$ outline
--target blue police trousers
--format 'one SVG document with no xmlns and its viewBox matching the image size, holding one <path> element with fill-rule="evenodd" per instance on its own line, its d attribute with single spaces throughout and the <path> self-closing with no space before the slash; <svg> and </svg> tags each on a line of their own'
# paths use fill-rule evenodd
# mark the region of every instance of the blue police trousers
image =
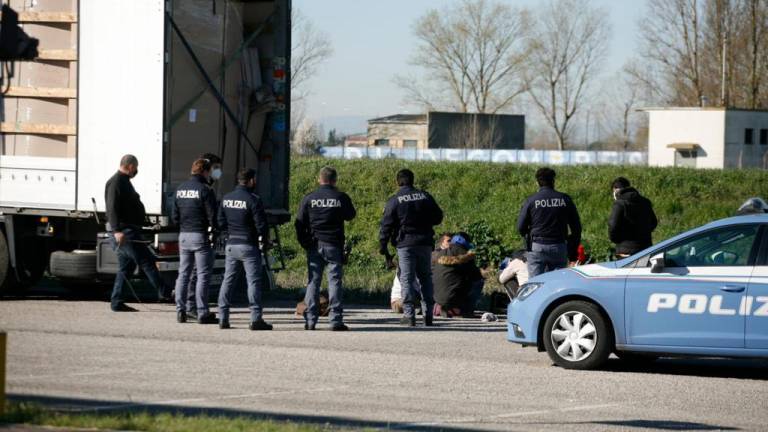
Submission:
<svg viewBox="0 0 768 432">
<path fill-rule="evenodd" d="M 328 268 L 329 302 L 329 320 L 332 325 L 339 325 L 343 323 L 342 289 L 343 267 L 343 250 L 342 246 L 319 242 L 317 246 L 307 251 L 308 274 L 308 283 L 304 301 L 306 305 L 305 320 L 310 324 L 315 324 L 319 317 L 319 297 L 324 269 Z"/>
<path fill-rule="evenodd" d="M 187 293 L 192 273 L 196 273 L 196 284 L 195 289 L 196 309 L 200 315 L 208 313 L 208 294 L 213 265 L 214 253 L 206 234 L 200 233 L 191 233 L 181 232 L 179 236 L 179 251 L 180 257 L 178 277 L 175 286 L 176 311 L 187 311 Z"/>
<path fill-rule="evenodd" d="M 568 256 L 566 243 L 550 244 L 542 244 L 533 242 L 531 249 L 527 254 L 527 265 L 530 279 L 538 275 L 555 270 L 568 267 Z"/>
<path fill-rule="evenodd" d="M 246 244 L 226 245 L 225 273 L 219 294 L 218 301 L 220 320 L 228 322 L 231 299 L 231 292 L 237 281 L 237 275 L 244 266 L 245 271 L 251 323 L 262 319 L 262 286 L 263 282 L 262 271 L 262 256 L 258 246 Z"/>
<path fill-rule="evenodd" d="M 421 286 L 422 306 L 422 310 L 425 317 L 432 316 L 434 304 L 434 291 L 431 264 L 431 260 L 432 246 L 415 246 L 411 247 L 397 248 L 400 270 L 400 282 L 402 287 L 403 309 L 405 317 L 415 317 L 415 304 L 419 291 L 415 282 L 417 279 Z"/>
</svg>

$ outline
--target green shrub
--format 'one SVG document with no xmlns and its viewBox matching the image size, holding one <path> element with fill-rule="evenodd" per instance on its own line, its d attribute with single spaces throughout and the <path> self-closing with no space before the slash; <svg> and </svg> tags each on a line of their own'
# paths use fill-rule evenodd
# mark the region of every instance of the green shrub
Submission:
<svg viewBox="0 0 768 432">
<path fill-rule="evenodd" d="M 320 168 L 328 163 L 339 171 L 339 188 L 350 195 L 358 211 L 358 217 L 348 225 L 347 236 L 355 242 L 345 277 L 345 285 L 349 288 L 374 293 L 386 291 L 392 283 L 393 274 L 384 269 L 383 260 L 377 253 L 379 221 L 386 201 L 397 189 L 394 178 L 397 170 L 408 166 L 416 174 L 416 186 L 428 190 L 443 208 L 445 220 L 435 231 L 467 231 L 474 237 L 481 263 L 493 266 L 509 251 L 523 247 L 524 243 L 516 231 L 516 221 L 522 201 L 537 190 L 534 175 L 537 165 L 492 164 L 476 162 L 416 162 L 391 159 L 346 161 L 309 157 L 294 159 L 291 164 L 290 197 L 292 213 L 296 211 L 299 200 L 317 186 L 316 177 Z M 653 204 L 661 223 L 653 235 L 656 242 L 707 222 L 732 215 L 741 203 L 751 196 L 768 196 L 768 172 L 756 170 L 695 170 L 691 169 L 605 166 L 556 167 L 558 189 L 571 195 L 579 210 L 583 226 L 583 240 L 588 252 L 597 260 L 607 260 L 612 245 L 608 239 L 607 222 L 612 203 L 610 185 L 615 176 L 626 176 Z M 306 283 L 306 259 L 295 239 L 292 223 L 281 227 L 281 235 L 286 246 L 296 254 L 288 262 L 288 271 L 280 275 L 278 281 L 286 288 L 297 288 Z"/>
</svg>

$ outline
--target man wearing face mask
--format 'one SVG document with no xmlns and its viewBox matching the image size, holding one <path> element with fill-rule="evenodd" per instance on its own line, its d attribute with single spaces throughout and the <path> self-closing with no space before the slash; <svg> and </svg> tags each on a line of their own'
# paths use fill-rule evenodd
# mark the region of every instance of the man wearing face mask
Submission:
<svg viewBox="0 0 768 432">
<path fill-rule="evenodd" d="M 186 305 L 186 290 L 193 268 L 197 276 L 196 299 L 197 321 L 201 324 L 216 324 L 217 320 L 214 314 L 208 311 L 208 290 L 213 264 L 213 250 L 208 236 L 217 229 L 215 192 L 208 186 L 212 165 L 210 159 L 198 159 L 193 164 L 191 170 L 192 177 L 178 187 L 173 205 L 172 222 L 180 228 L 179 241 L 180 257 L 179 272 L 176 284 L 176 296 L 177 322 L 182 323 L 187 322 Z"/>
<path fill-rule="evenodd" d="M 263 204 L 259 196 L 254 193 L 256 182 L 256 171 L 252 169 L 243 169 L 237 174 L 238 185 L 234 190 L 223 197 L 218 217 L 220 229 L 228 232 L 226 252 L 225 274 L 218 300 L 220 319 L 220 329 L 229 329 L 230 293 L 240 269 L 244 267 L 248 289 L 247 290 L 250 312 L 250 330 L 272 330 L 272 326 L 263 320 L 261 296 L 263 283 L 262 272 L 262 249 L 266 250 L 269 244 L 267 219 Z"/>
<path fill-rule="evenodd" d="M 145 209 L 130 180 L 138 174 L 138 159 L 133 155 L 128 154 L 121 158 L 119 171 L 106 182 L 105 193 L 107 228 L 112 245 L 117 254 L 119 271 L 116 277 L 111 298 L 111 309 L 115 312 L 132 312 L 137 310 L 123 303 L 123 287 L 125 282 L 135 271 L 138 264 L 158 293 L 159 301 L 168 300 L 168 291 L 164 285 L 156 267 L 154 257 L 143 240 L 141 228 L 144 224 L 146 216 Z"/>
<path fill-rule="evenodd" d="M 197 298 L 196 294 L 197 278 L 196 263 L 192 263 L 191 275 L 187 289 L 187 293 L 186 312 L 187 318 L 194 319 L 198 319 L 197 306 Z M 220 179 L 223 174 L 222 167 L 222 160 L 219 156 L 212 153 L 205 153 L 200 155 L 198 159 L 208 160 L 211 165 L 210 176 L 205 180 L 215 198 L 216 194 L 213 188 L 216 181 Z M 211 255 L 211 262 L 215 261 L 215 249 Z M 207 297 L 204 297 L 204 301 L 207 301 Z M 218 209 L 218 202 L 216 205 Z"/>
<path fill-rule="evenodd" d="M 629 180 L 623 177 L 618 177 L 613 181 L 612 186 L 614 201 L 609 221 L 609 236 L 611 241 L 617 245 L 615 253 L 618 258 L 623 258 L 634 254 L 652 245 L 652 234 L 658 223 L 651 201 L 641 195 L 635 188 L 631 187 Z"/>
</svg>

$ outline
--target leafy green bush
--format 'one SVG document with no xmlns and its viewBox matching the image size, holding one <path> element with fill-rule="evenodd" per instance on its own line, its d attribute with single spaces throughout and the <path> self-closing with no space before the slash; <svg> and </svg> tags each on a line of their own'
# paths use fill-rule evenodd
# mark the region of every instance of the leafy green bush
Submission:
<svg viewBox="0 0 768 432">
<path fill-rule="evenodd" d="M 346 161 L 309 157 L 294 159 L 291 164 L 290 197 L 292 212 L 296 211 L 299 200 L 317 186 L 316 177 L 320 168 L 328 163 L 339 171 L 339 188 L 350 195 L 358 211 L 358 217 L 348 225 L 347 234 L 355 242 L 349 266 L 345 270 L 345 285 L 350 288 L 373 293 L 387 291 L 391 285 L 393 274 L 384 269 L 383 260 L 377 253 L 379 221 L 386 201 L 397 189 L 394 178 L 398 169 L 409 167 L 416 174 L 416 186 L 430 192 L 445 211 L 445 220 L 435 231 L 468 231 L 477 245 L 481 262 L 494 266 L 507 252 L 523 247 L 524 243 L 516 231 L 516 220 L 523 200 L 538 190 L 534 177 L 537 165 L 494 164 L 475 162 L 416 162 L 391 159 Z M 653 238 L 657 242 L 707 222 L 732 215 L 741 203 L 751 196 L 768 196 L 768 172 L 757 170 L 700 170 L 673 168 L 602 166 L 556 167 L 558 189 L 571 195 L 579 210 L 583 226 L 583 241 L 588 251 L 597 261 L 607 259 L 612 245 L 608 239 L 607 222 L 612 203 L 610 184 L 615 177 L 624 176 L 653 202 L 660 222 Z M 298 288 L 306 283 L 306 258 L 295 239 L 292 223 L 281 227 L 281 234 L 287 247 L 298 252 L 288 263 L 288 271 L 278 276 L 279 283 L 286 288 Z"/>
</svg>

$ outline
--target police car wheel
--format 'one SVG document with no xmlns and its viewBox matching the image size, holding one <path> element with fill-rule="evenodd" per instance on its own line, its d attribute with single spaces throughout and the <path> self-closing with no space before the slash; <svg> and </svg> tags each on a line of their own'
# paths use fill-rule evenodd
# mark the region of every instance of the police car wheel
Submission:
<svg viewBox="0 0 768 432">
<path fill-rule="evenodd" d="M 554 363 L 564 368 L 581 370 L 597 368 L 605 362 L 611 353 L 611 333 L 605 319 L 599 310 L 594 304 L 583 301 L 570 301 L 557 307 L 549 314 L 544 325 L 543 340 L 546 351 Z"/>
</svg>

